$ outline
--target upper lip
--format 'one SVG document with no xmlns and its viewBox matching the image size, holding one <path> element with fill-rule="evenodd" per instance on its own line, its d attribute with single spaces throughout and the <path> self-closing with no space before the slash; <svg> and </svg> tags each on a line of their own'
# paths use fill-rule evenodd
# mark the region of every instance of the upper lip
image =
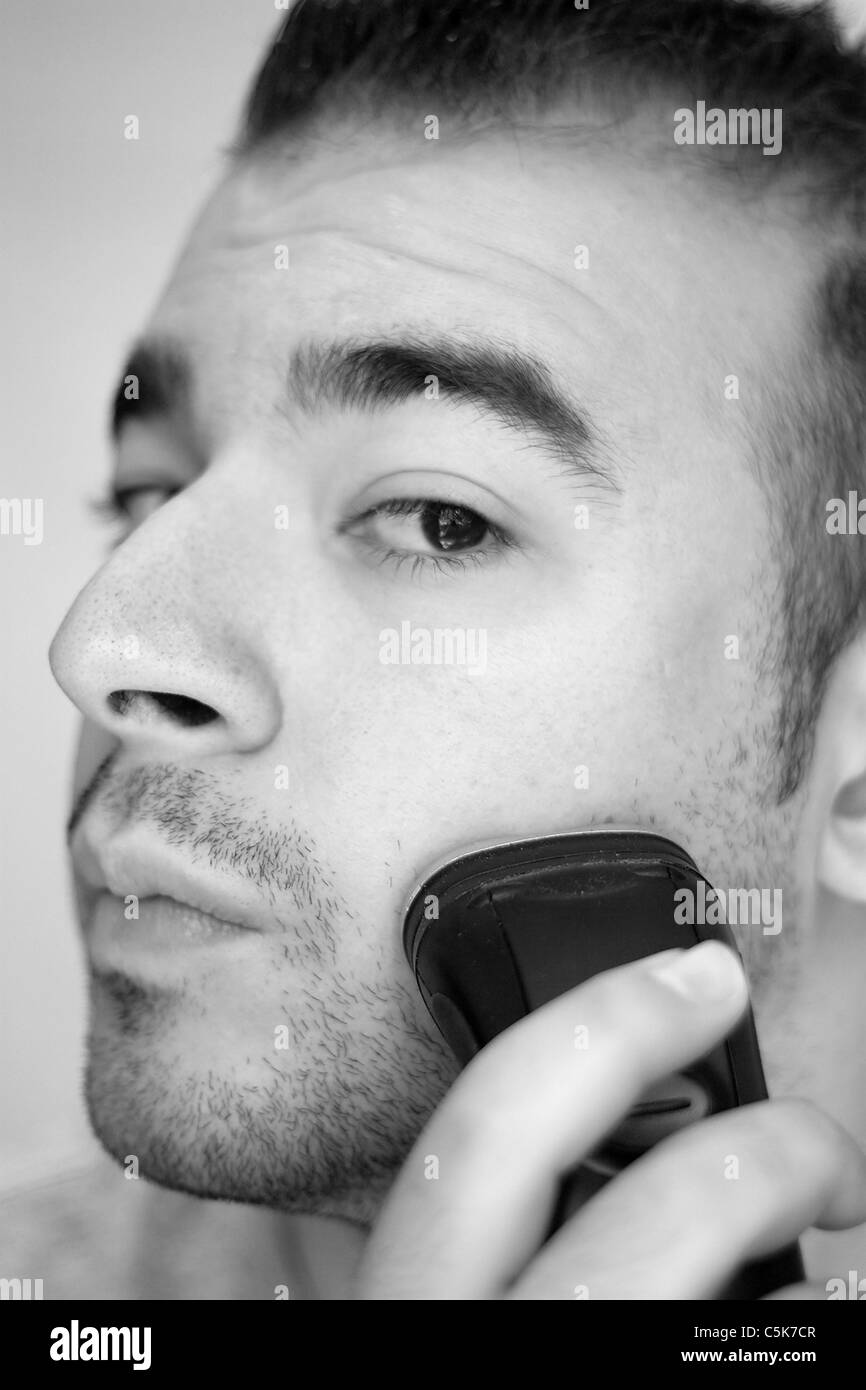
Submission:
<svg viewBox="0 0 866 1390">
<path fill-rule="evenodd" d="M 81 825 L 74 833 L 71 848 L 73 864 L 87 896 L 94 898 L 106 891 L 121 898 L 132 895 L 140 899 L 156 896 L 168 897 L 183 905 L 230 924 L 262 932 L 276 929 L 273 913 L 254 884 L 229 876 L 223 871 L 205 866 L 192 866 L 181 857 L 181 850 L 165 843 L 142 826 L 123 829 L 109 838 L 98 840 Z"/>
</svg>

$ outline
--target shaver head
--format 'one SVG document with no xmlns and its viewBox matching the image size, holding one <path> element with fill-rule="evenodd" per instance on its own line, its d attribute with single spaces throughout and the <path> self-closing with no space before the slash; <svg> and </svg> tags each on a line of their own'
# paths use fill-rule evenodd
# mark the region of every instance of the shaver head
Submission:
<svg viewBox="0 0 866 1390">
<path fill-rule="evenodd" d="M 403 946 L 428 1010 L 459 1061 L 464 1064 L 487 1042 L 531 1011 L 599 973 L 669 948 L 687 948 L 712 937 L 736 948 L 729 926 L 683 906 L 713 903 L 716 897 L 687 852 L 668 838 L 641 830 L 608 829 L 492 844 L 468 852 L 436 866 L 411 896 L 404 919 Z M 666 1110 L 665 1133 L 704 1114 L 766 1097 L 752 1017 L 748 1013 L 727 1040 L 693 1068 L 659 1099 L 657 1110 Z M 651 1125 L 643 1125 L 638 1147 L 644 1150 Z"/>
<path fill-rule="evenodd" d="M 413 971 L 435 938 L 447 933 L 451 944 L 463 952 L 467 947 L 470 923 L 477 927 L 507 905 L 517 932 L 515 912 L 525 915 L 523 904 L 532 905 L 532 930 L 526 933 L 527 964 L 528 1004 L 531 1009 L 596 973 L 665 948 L 692 945 L 702 937 L 675 921 L 672 894 L 700 877 L 689 853 L 666 837 L 640 830 L 605 829 L 482 844 L 433 865 L 410 896 L 404 913 L 403 946 Z M 646 917 L 648 901 L 656 909 L 651 922 L 643 924 L 628 912 L 637 896 L 642 902 L 640 917 Z M 563 985 L 559 971 L 564 968 L 575 977 Z M 720 936 L 732 944 L 729 932 Z M 555 969 L 544 968 L 552 959 Z"/>
</svg>

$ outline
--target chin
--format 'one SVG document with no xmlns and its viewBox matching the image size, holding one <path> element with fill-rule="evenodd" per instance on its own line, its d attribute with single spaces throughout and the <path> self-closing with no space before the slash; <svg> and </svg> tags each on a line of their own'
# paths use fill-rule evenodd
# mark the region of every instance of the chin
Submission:
<svg viewBox="0 0 866 1390">
<path fill-rule="evenodd" d="M 127 1170 L 158 1184 L 203 1198 L 266 1206 L 284 1212 L 345 1218 L 368 1225 L 434 1103 L 430 1100 L 409 1103 L 402 1086 L 389 1090 L 356 1083 L 359 1066 L 336 1067 L 331 1050 L 313 1047 L 278 1068 L 270 1056 L 255 1056 L 252 1039 L 245 1040 L 185 1000 L 148 989 L 127 978 L 99 975 L 93 981 L 85 1092 L 91 1125 L 102 1146 Z M 216 1054 L 215 1039 L 233 1038 L 233 1053 Z M 261 1048 L 261 1031 L 254 1041 Z"/>
</svg>

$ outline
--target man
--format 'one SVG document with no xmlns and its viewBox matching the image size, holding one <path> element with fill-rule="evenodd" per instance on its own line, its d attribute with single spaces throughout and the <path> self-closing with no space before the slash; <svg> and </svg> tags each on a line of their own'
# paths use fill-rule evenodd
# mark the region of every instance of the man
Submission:
<svg viewBox="0 0 866 1390">
<path fill-rule="evenodd" d="M 783 1296 L 824 1298 L 830 1274 L 866 1262 L 866 1113 L 862 1088 L 866 782 L 866 646 L 862 635 L 863 547 L 856 529 L 829 526 L 828 504 L 858 492 L 865 458 L 864 55 L 843 52 L 824 10 L 798 15 L 731 0 L 444 4 L 301 0 L 290 12 L 253 88 L 239 142 L 120 378 L 113 411 L 120 545 L 73 604 L 51 648 L 54 675 L 85 716 L 70 834 L 93 994 L 86 1091 L 94 1129 L 112 1155 L 167 1188 L 340 1223 L 342 1272 L 312 1294 L 369 1298 L 714 1298 L 738 1265 L 803 1235 L 811 1281 Z M 780 893 L 784 919 L 735 925 L 746 968 L 715 945 L 623 967 L 565 995 L 498 1038 L 461 1074 L 426 1012 L 401 951 L 401 905 L 428 864 L 479 841 L 572 831 L 611 822 L 658 830 L 685 844 L 712 884 Z M 543 1246 L 558 1182 L 654 1083 L 700 1057 L 733 1027 L 751 995 L 772 1101 L 698 1122 L 619 1175 Z M 574 1050 L 578 1024 L 593 1045 Z"/>
</svg>

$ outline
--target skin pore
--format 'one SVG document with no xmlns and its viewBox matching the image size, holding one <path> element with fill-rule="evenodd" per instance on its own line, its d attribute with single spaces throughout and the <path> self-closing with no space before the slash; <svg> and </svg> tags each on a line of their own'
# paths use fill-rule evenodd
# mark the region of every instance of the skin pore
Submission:
<svg viewBox="0 0 866 1390">
<path fill-rule="evenodd" d="M 138 961 L 95 973 L 87 1096 L 96 1130 L 115 1155 L 138 1154 L 144 1175 L 190 1191 L 369 1222 L 409 1146 L 456 1073 L 417 993 L 400 946 L 401 904 L 429 863 L 479 840 L 567 831 L 609 819 L 657 829 L 682 842 L 716 886 L 782 888 L 785 924 L 778 937 L 740 930 L 771 1093 L 809 1095 L 864 1139 L 866 1130 L 855 1074 L 837 1066 L 841 1032 L 856 1026 L 844 1008 L 828 1033 L 828 993 L 858 949 L 854 938 L 819 936 L 799 909 L 810 861 L 797 848 L 808 786 L 782 807 L 774 803 L 773 738 L 779 698 L 766 657 L 777 645 L 778 577 L 770 551 L 766 500 L 746 462 L 747 423 L 762 371 L 796 335 L 816 266 L 811 242 L 770 205 L 725 203 L 720 186 L 625 155 L 522 145 L 516 134 L 457 144 L 380 131 L 377 141 L 317 140 L 298 154 L 247 160 L 229 174 L 202 214 L 143 335 L 178 346 L 191 363 L 189 412 L 128 423 L 119 442 L 117 485 L 136 494 L 128 536 L 77 599 L 53 644 L 54 672 L 88 718 L 75 785 L 79 793 L 115 753 L 86 814 L 106 844 L 136 833 L 211 872 L 260 910 L 265 930 L 177 965 Z M 595 426 L 608 479 L 573 474 L 539 440 L 466 403 L 424 395 L 383 410 L 300 409 L 286 390 L 290 354 L 305 342 L 389 341 L 478 342 L 532 355 Z M 508 544 L 485 536 L 462 566 L 412 562 L 430 549 L 417 516 L 369 516 L 390 499 L 435 498 L 479 513 Z M 487 667 L 382 664 L 379 634 L 408 620 L 414 628 L 484 630 Z M 216 709 L 222 719 L 199 727 L 133 702 L 123 714 L 105 703 L 115 690 L 174 691 Z M 724 399 L 728 374 L 739 375 L 741 399 Z M 575 246 L 589 247 L 589 268 L 575 267 Z M 288 1026 L 289 1047 L 274 1048 L 277 1027 Z M 729 635 L 739 638 L 739 659 L 725 658 Z M 588 506 L 589 526 L 574 526 L 578 505 Z M 575 787 L 575 767 L 588 768 L 589 786 Z"/>
</svg>

